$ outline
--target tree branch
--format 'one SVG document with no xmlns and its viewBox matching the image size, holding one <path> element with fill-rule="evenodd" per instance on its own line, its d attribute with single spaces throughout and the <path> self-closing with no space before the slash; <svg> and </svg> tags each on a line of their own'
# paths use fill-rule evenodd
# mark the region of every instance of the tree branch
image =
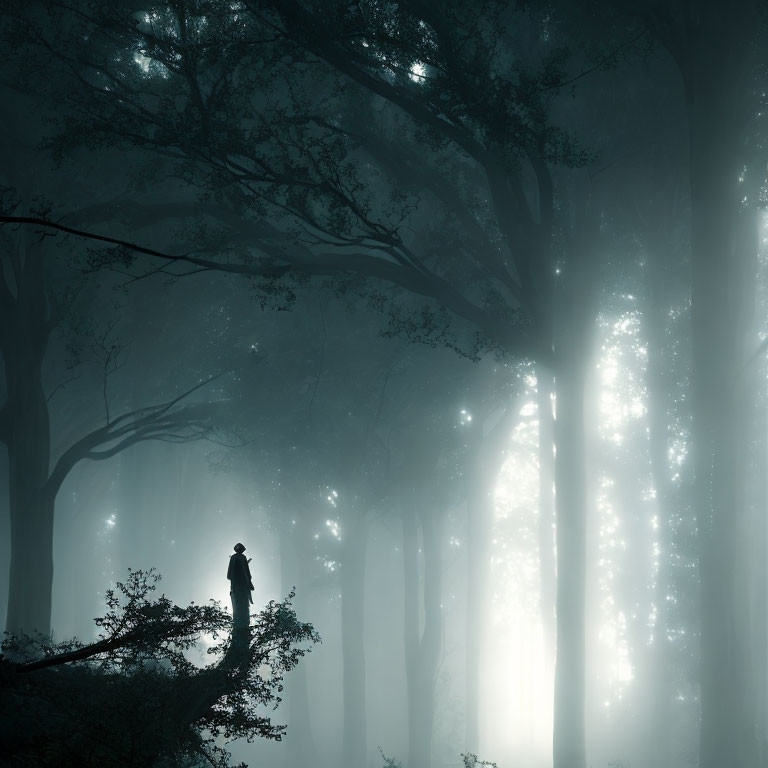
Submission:
<svg viewBox="0 0 768 768">
<path fill-rule="evenodd" d="M 65 653 L 58 654 L 22 664 L 16 667 L 17 672 L 25 673 L 63 664 L 85 660 L 94 656 L 128 646 L 139 636 L 136 632 L 130 632 L 121 636 L 108 638 Z"/>
<path fill-rule="evenodd" d="M 277 11 L 285 24 L 290 36 L 306 46 L 310 51 L 367 89 L 396 105 L 419 122 L 435 130 L 462 148 L 472 157 L 484 164 L 488 162 L 488 154 L 485 148 L 469 133 L 459 126 L 441 118 L 417 101 L 413 100 L 402 89 L 368 73 L 355 64 L 350 52 L 339 48 L 332 39 L 329 43 L 317 30 L 323 30 L 323 24 L 310 13 L 306 11 L 294 0 L 282 0 L 275 5 Z"/>
<path fill-rule="evenodd" d="M 57 461 L 45 485 L 45 492 L 49 499 L 54 499 L 64 480 L 78 462 L 84 459 L 101 460 L 110 458 L 131 445 L 139 442 L 167 437 L 169 430 L 185 426 L 192 430 L 188 438 L 189 441 L 204 438 L 205 432 L 203 414 L 187 408 L 170 415 L 171 409 L 193 393 L 221 376 L 220 373 L 191 387 L 171 401 L 126 412 L 116 417 L 105 425 L 86 434 L 64 451 Z M 106 445 L 111 446 L 102 451 L 95 450 Z"/>
<path fill-rule="evenodd" d="M 433 273 L 411 268 L 387 259 L 367 254 L 335 253 L 314 255 L 306 253 L 290 262 L 282 252 L 283 263 L 261 261 L 256 263 L 231 263 L 199 258 L 186 254 L 172 255 L 125 240 L 69 227 L 62 224 L 37 217 L 0 216 L 0 224 L 19 224 L 50 228 L 80 237 L 108 243 L 125 249 L 171 262 L 188 263 L 210 270 L 246 275 L 277 278 L 294 272 L 310 275 L 321 276 L 350 272 L 378 279 L 400 286 L 418 295 L 433 299 L 458 316 L 469 321 L 496 343 L 524 354 L 532 351 L 530 336 L 525 328 L 491 316 L 481 307 L 473 303 L 444 279 Z"/>
</svg>

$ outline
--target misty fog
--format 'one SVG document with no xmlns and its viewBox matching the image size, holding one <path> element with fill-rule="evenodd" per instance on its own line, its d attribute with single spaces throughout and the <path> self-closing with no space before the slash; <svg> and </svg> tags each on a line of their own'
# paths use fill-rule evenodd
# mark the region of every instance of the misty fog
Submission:
<svg viewBox="0 0 768 768">
<path fill-rule="evenodd" d="M 3 0 L 0 4 L 0 526 L 0 766 L 228 766 L 378 768 L 768 768 L 768 58 L 768 10 L 760 0 L 674 2 L 283 0 L 115 2 Z"/>
</svg>

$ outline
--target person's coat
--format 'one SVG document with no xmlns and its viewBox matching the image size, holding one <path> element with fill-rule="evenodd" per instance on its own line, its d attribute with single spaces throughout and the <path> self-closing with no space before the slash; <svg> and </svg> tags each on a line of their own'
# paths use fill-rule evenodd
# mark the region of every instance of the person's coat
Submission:
<svg viewBox="0 0 768 768">
<path fill-rule="evenodd" d="M 232 594 L 239 597 L 247 594 L 249 603 L 253 603 L 251 593 L 254 588 L 247 558 L 243 553 L 236 553 L 230 556 L 227 577 L 230 581 Z"/>
</svg>

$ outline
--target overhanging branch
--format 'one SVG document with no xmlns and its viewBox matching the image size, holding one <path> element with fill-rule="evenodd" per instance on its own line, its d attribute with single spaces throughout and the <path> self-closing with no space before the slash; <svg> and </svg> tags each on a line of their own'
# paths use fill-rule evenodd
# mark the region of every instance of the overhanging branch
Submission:
<svg viewBox="0 0 768 768">
<path fill-rule="evenodd" d="M 525 328 L 488 314 L 485 309 L 471 301 L 446 280 L 433 273 L 415 269 L 385 258 L 361 253 L 343 253 L 303 254 L 303 258 L 288 260 L 282 253 L 283 262 L 264 260 L 252 263 L 215 261 L 186 254 L 173 255 L 126 240 L 75 228 L 39 217 L 19 216 L 0 216 L 0 224 L 37 226 L 56 230 L 82 238 L 102 242 L 131 251 L 167 261 L 194 265 L 203 269 L 251 276 L 276 278 L 293 273 L 320 276 L 326 276 L 347 272 L 377 279 L 402 287 L 412 293 L 434 300 L 454 314 L 472 323 L 491 340 L 507 349 L 514 349 L 521 354 L 532 352 L 531 341 Z"/>
<path fill-rule="evenodd" d="M 204 438 L 210 430 L 208 410 L 210 406 L 188 406 L 184 408 L 173 410 L 184 399 L 221 376 L 221 372 L 196 384 L 167 402 L 128 411 L 116 417 L 106 424 L 86 434 L 64 451 L 57 461 L 45 485 L 45 493 L 50 500 L 54 499 L 64 480 L 78 462 L 85 459 L 103 460 L 111 457 L 134 444 L 150 440 L 160 440 L 173 438 L 175 442 L 187 442 Z"/>
</svg>

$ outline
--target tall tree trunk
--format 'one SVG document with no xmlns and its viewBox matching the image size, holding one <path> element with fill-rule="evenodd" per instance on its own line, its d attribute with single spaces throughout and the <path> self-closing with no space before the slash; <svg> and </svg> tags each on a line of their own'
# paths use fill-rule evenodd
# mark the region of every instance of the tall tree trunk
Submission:
<svg viewBox="0 0 768 768">
<path fill-rule="evenodd" d="M 422 532 L 423 578 L 419 578 L 418 536 L 417 519 L 413 512 L 405 510 L 403 520 L 403 539 L 405 599 L 405 617 L 404 632 L 408 701 L 408 768 L 430 768 L 431 764 L 437 673 L 442 637 L 442 610 L 441 605 L 442 579 L 441 526 L 437 515 L 423 503 L 419 505 L 418 522 Z M 420 607 L 420 596 L 424 602 Z"/>
<path fill-rule="evenodd" d="M 671 663 L 669 642 L 667 638 L 668 624 L 667 596 L 671 589 L 672 547 L 672 491 L 669 480 L 667 405 L 669 400 L 664 372 L 663 341 L 666 328 L 663 318 L 667 316 L 667 308 L 652 296 L 652 304 L 647 314 L 648 328 L 648 363 L 647 372 L 649 443 L 651 473 L 656 496 L 658 559 L 655 588 L 653 594 L 656 613 L 652 644 L 645 656 L 649 695 L 649 712 L 645 742 L 650 768 L 664 768 L 672 763 L 670 723 L 671 708 L 674 692 L 671 687 Z"/>
<path fill-rule="evenodd" d="M 557 624 L 553 742 L 554 768 L 585 768 L 585 626 L 586 518 L 584 397 L 586 366 L 581 347 L 574 346 L 560 354 L 556 372 L 556 416 L 554 428 L 556 449 L 555 466 L 556 498 L 557 589 L 556 604 Z"/>
<path fill-rule="evenodd" d="M 309 689 L 305 664 L 298 664 L 285 681 L 289 728 L 284 740 L 288 752 L 287 761 L 288 766 L 306 766 L 319 764 L 312 731 L 308 693 Z M 291 526 L 282 525 L 280 534 L 281 592 L 286 596 L 295 586 L 296 594 L 293 607 L 299 615 L 305 615 L 306 597 L 308 586 L 307 566 L 311 561 L 306 551 L 307 547 L 297 542 L 296 530 Z"/>
<path fill-rule="evenodd" d="M 749 535 L 743 472 L 748 464 L 744 400 L 750 396 L 737 381 L 743 376 L 744 356 L 734 352 L 743 350 L 735 317 L 720 318 L 720 324 L 732 327 L 715 330 L 700 303 L 717 293 L 721 295 L 723 275 L 714 276 L 716 270 L 704 269 L 710 275 L 701 275 L 695 280 L 697 297 L 694 319 L 694 430 L 695 494 L 700 541 L 701 609 L 701 690 L 702 712 L 701 739 L 701 767 L 706 768 L 728 764 L 736 768 L 756 765 L 750 756 L 754 737 L 749 728 L 753 717 L 749 676 L 745 667 L 750 655 L 750 624 L 746 610 L 749 602 Z M 739 272 L 738 264 L 730 268 Z"/>
<path fill-rule="evenodd" d="M 693 13 L 680 4 L 656 5 L 646 19 L 672 55 L 682 74 L 689 126 L 692 253 L 692 454 L 694 478 L 693 496 L 698 534 L 701 630 L 701 697 L 700 768 L 728 765 L 737 768 L 759 765 L 753 723 L 756 696 L 745 663 L 750 657 L 749 619 L 746 580 L 751 574 L 742 475 L 746 463 L 745 408 L 751 394 L 745 386 L 744 367 L 748 328 L 747 311 L 754 290 L 756 248 L 742 240 L 745 233 L 752 242 L 758 201 L 755 191 L 762 182 L 764 164 L 748 154 L 750 125 L 758 108 L 752 57 L 757 50 L 763 4 L 756 0 L 698 3 Z"/>
<path fill-rule="evenodd" d="M 10 562 L 10 525 L 9 500 L 7 492 L 1 489 L 8 489 L 8 467 L 7 449 L 4 442 L 0 442 L 0 561 Z M 7 614 L 8 578 L 9 574 L 6 570 L 0 574 L 0 593 L 6 597 L 0 604 L 0 626 L 5 627 Z"/>
<path fill-rule="evenodd" d="M 550 656 L 554 653 L 556 633 L 555 623 L 556 579 L 554 536 L 555 508 L 554 486 L 555 482 L 554 425 L 553 411 L 551 399 L 554 387 L 552 378 L 543 367 L 537 374 L 538 450 L 539 486 L 538 548 L 539 552 L 540 587 L 540 607 L 544 640 Z"/>
<path fill-rule="evenodd" d="M 418 527 L 415 511 L 407 504 L 402 512 L 403 538 L 404 596 L 404 640 L 408 717 L 408 757 L 407 768 L 418 768 L 413 761 L 416 750 L 416 739 L 413 734 L 415 727 L 415 712 L 417 708 L 419 677 L 420 611 L 420 593 Z"/>
<path fill-rule="evenodd" d="M 472 754 L 479 754 L 479 693 L 482 664 L 482 642 L 487 603 L 487 585 L 489 573 L 489 539 L 492 526 L 493 508 L 491 490 L 505 457 L 505 447 L 509 440 L 511 427 L 518 415 L 519 404 L 516 400 L 508 405 L 503 416 L 488 430 L 485 417 L 476 419 L 468 432 L 469 461 L 467 471 L 467 600 L 465 666 L 465 749 Z M 554 620 L 554 594 L 551 605 Z M 549 546 L 552 553 L 554 542 L 552 538 Z M 553 532 L 550 521 L 550 537 Z"/>
<path fill-rule="evenodd" d="M 764 650 L 768 647 L 768 573 L 766 551 L 768 547 L 768 486 L 764 472 L 768 464 L 768 404 L 765 397 L 766 365 L 756 365 L 754 370 L 750 372 L 750 389 L 759 394 L 749 418 L 751 445 L 749 471 L 750 556 L 749 561 L 753 568 L 748 580 L 750 616 L 751 657 L 749 663 L 755 694 L 755 703 L 753 717 L 757 741 L 756 750 L 756 766 L 768 766 L 768 713 L 766 709 L 766 697 L 768 693 L 768 661 Z"/>
<path fill-rule="evenodd" d="M 364 631 L 366 564 L 366 556 L 369 523 L 367 513 L 359 510 L 348 516 L 344 530 L 344 553 L 341 568 L 341 604 L 343 701 L 343 750 L 342 765 L 346 768 L 359 768 L 367 763 L 366 676 L 365 669 Z"/>
<path fill-rule="evenodd" d="M 753 200 L 748 208 L 741 203 L 745 190 L 739 185 L 742 139 L 737 117 L 745 106 L 739 100 L 739 72 L 721 46 L 699 52 L 694 69 L 686 74 L 686 87 L 690 124 L 693 276 L 692 307 L 693 356 L 693 447 L 696 509 L 700 544 L 701 624 L 701 767 L 755 768 L 756 740 L 753 730 L 754 694 L 746 664 L 750 657 L 747 582 L 749 574 L 743 471 L 747 465 L 746 406 L 752 393 L 746 387 L 745 367 L 749 321 L 748 310 L 754 288 L 756 247 L 750 235 L 746 243 L 742 234 L 756 226 Z"/>
<path fill-rule="evenodd" d="M 585 705 L 586 658 L 585 617 L 586 583 L 586 522 L 587 518 L 585 392 L 587 372 L 591 355 L 593 323 L 599 260 L 600 218 L 588 195 L 582 195 L 566 269 L 567 275 L 556 294 L 557 310 L 553 326 L 554 348 L 555 411 L 554 430 L 555 458 L 554 466 L 556 537 L 556 643 L 553 744 L 553 768 L 586 768 Z"/>
<path fill-rule="evenodd" d="M 765 470 L 768 465 L 768 390 L 766 386 L 768 367 L 763 353 L 750 371 L 750 386 L 756 394 L 751 416 L 752 458 L 749 469 L 751 480 L 751 550 L 754 569 L 751 580 L 752 652 L 751 664 L 756 691 L 755 720 L 758 735 L 757 764 L 761 766 L 768 765 L 768 681 L 768 660 L 764 651 L 768 646 L 768 529 L 768 481 Z M 759 331 L 764 330 L 765 319 L 757 315 L 754 337 L 759 338 Z M 765 297 L 767 275 L 764 266 L 761 270 L 761 289 Z"/>
<path fill-rule="evenodd" d="M 466 635 L 465 750 L 476 755 L 479 751 L 479 700 L 483 634 L 482 630 L 485 612 L 488 569 L 488 535 L 490 528 L 490 503 L 480 448 L 473 457 L 473 465 L 470 471 L 467 492 L 467 600 Z"/>
<path fill-rule="evenodd" d="M 11 513 L 11 550 L 8 610 L 6 631 L 49 634 L 50 630 L 51 604 L 53 581 L 53 501 L 47 499 L 40 482 L 44 449 L 31 433 L 26 437 L 11 441 L 9 448 L 10 477 L 9 490 Z"/>
<path fill-rule="evenodd" d="M 4 360 L 8 397 L 4 407 L 3 438 L 8 448 L 11 548 L 8 609 L 6 631 L 50 633 L 51 599 L 53 580 L 53 499 L 47 491 L 50 457 L 50 424 L 47 400 L 42 383 L 42 368 L 50 332 L 48 302 L 43 288 L 41 254 L 30 244 L 16 271 L 16 295 L 12 297 L 5 277 L 0 273 L 0 301 L 4 304 L 0 321 L 0 347 Z"/>
<path fill-rule="evenodd" d="M 437 672 L 442 642 L 442 558 L 440 533 L 442 529 L 440 514 L 422 504 L 421 511 L 422 542 L 424 557 L 423 587 L 424 615 L 424 625 L 421 640 L 421 671 L 423 683 L 420 689 L 420 697 L 417 719 L 421 724 L 419 731 L 418 753 L 410 765 L 430 768 L 435 710 L 435 699 L 437 679 Z"/>
</svg>

